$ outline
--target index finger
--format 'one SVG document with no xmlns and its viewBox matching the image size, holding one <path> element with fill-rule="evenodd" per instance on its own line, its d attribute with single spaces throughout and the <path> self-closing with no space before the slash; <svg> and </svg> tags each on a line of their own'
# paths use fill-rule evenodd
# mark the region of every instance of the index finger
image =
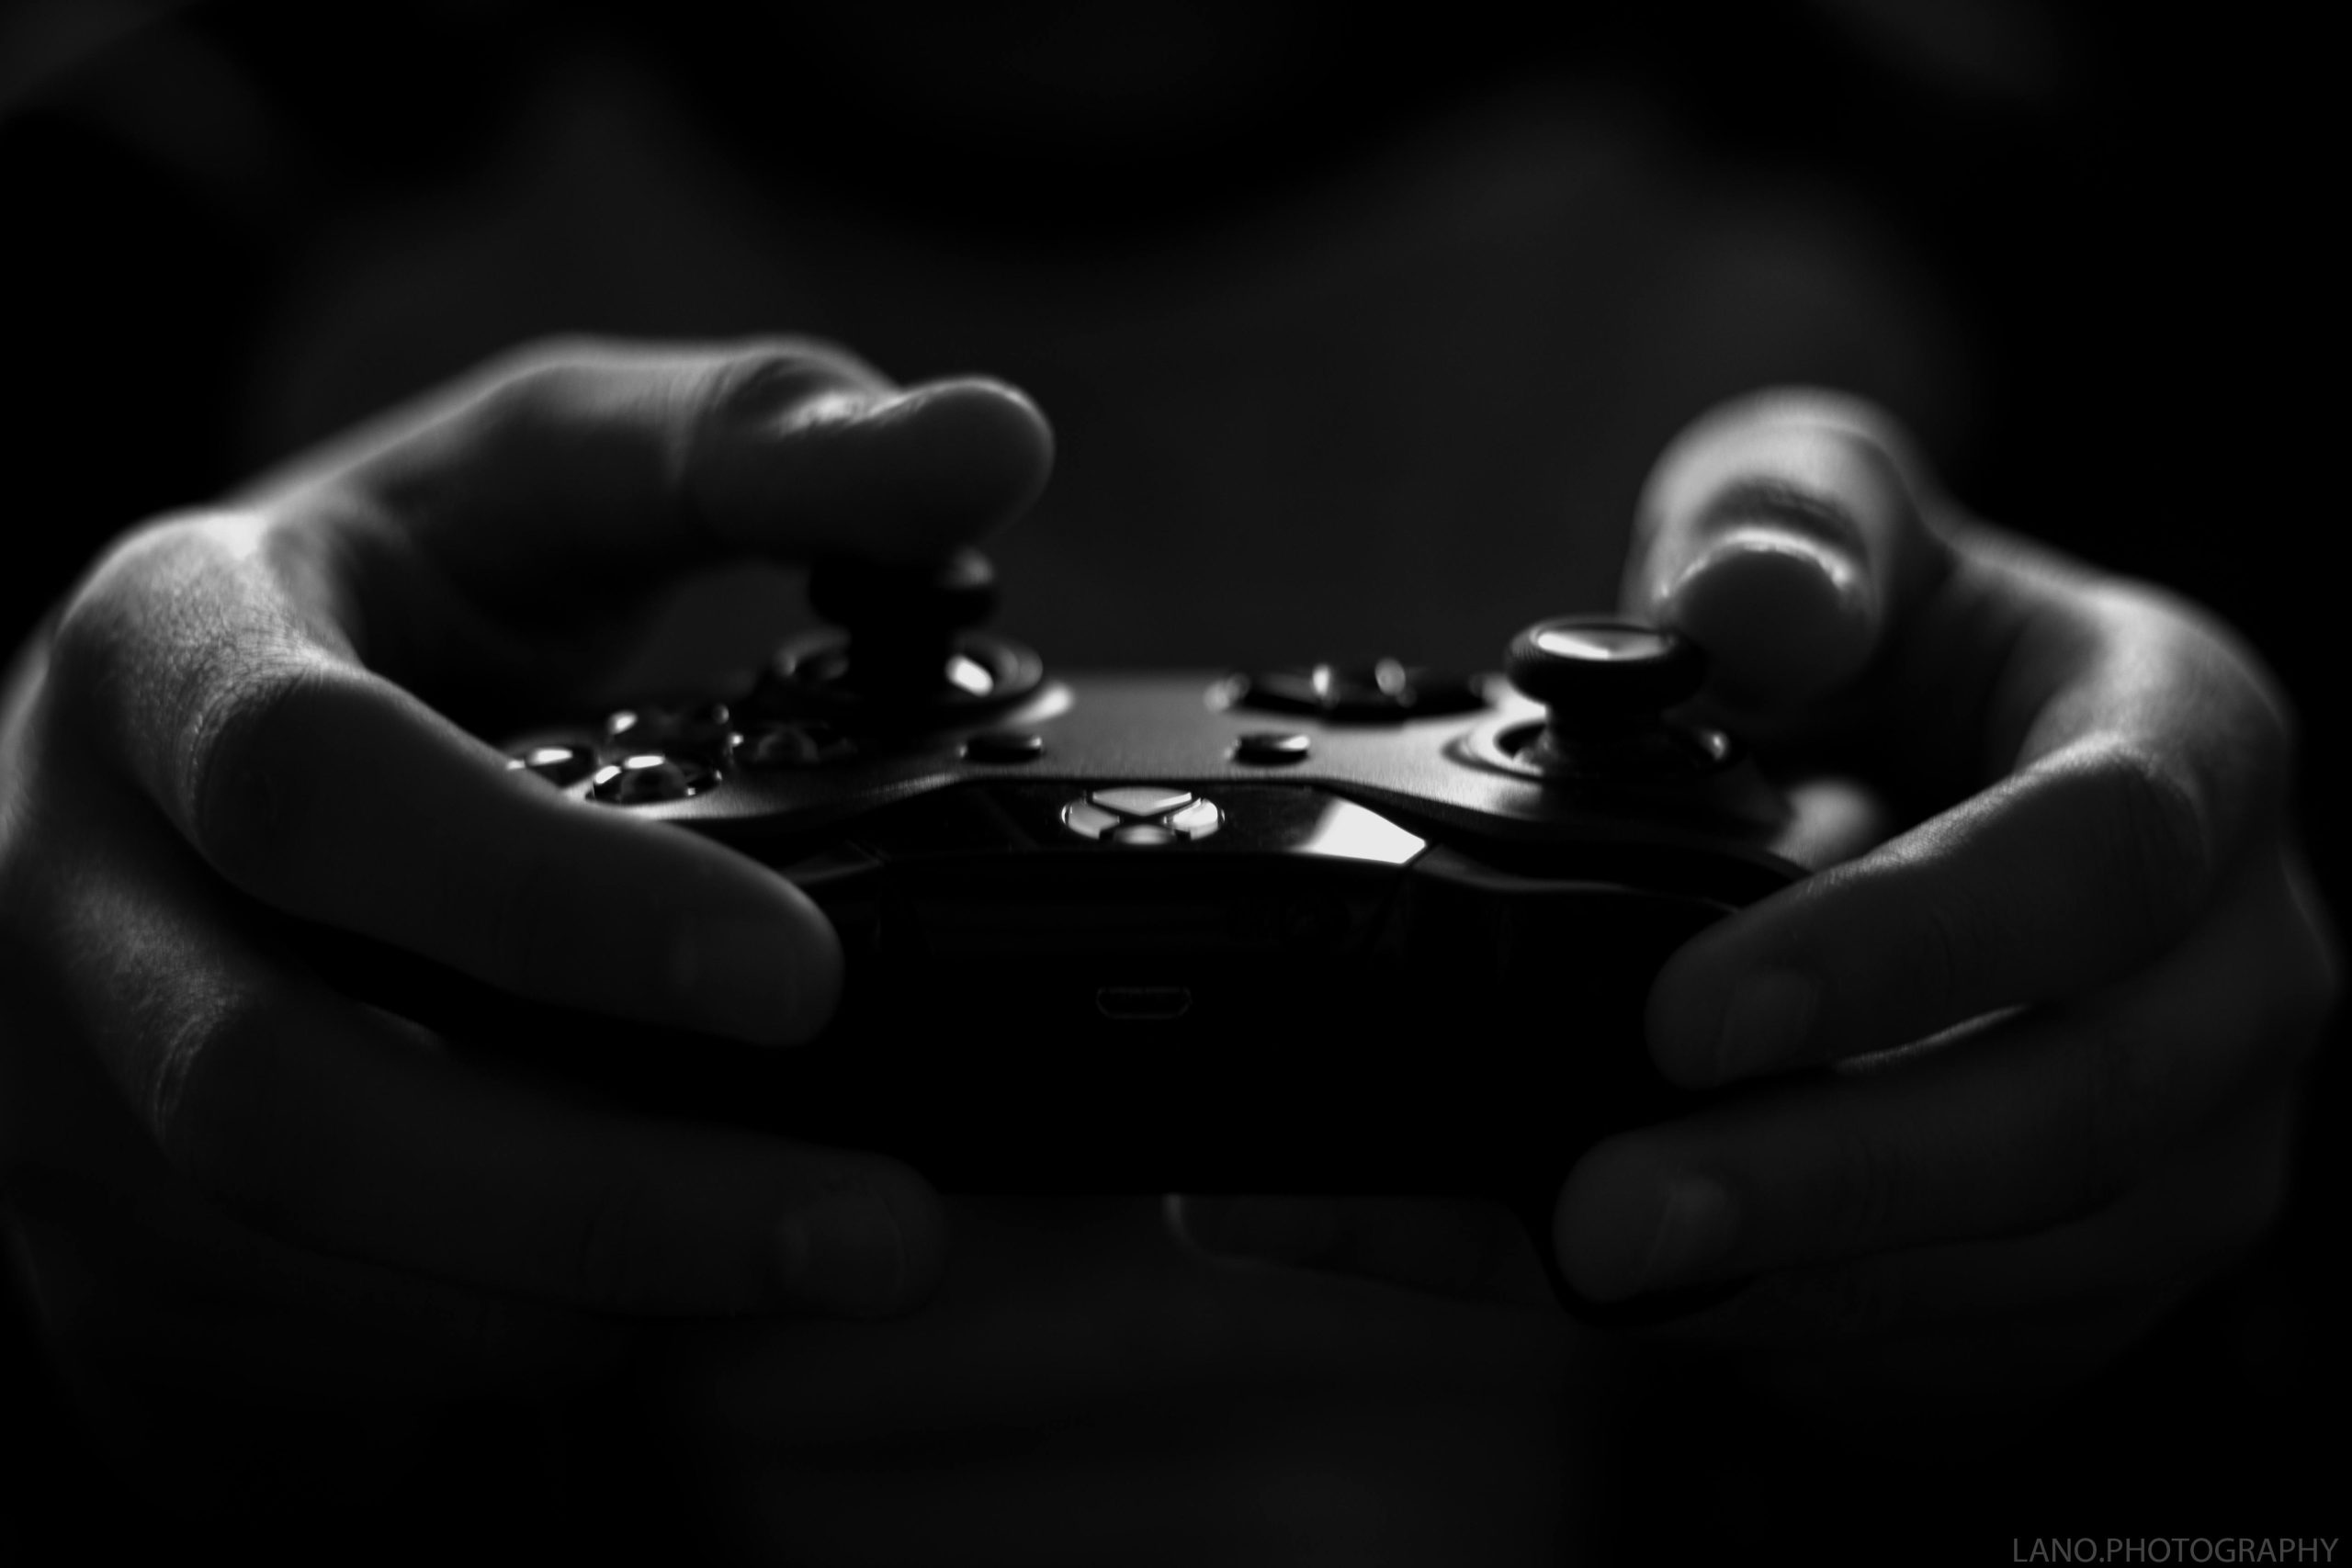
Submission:
<svg viewBox="0 0 2352 1568">
<path fill-rule="evenodd" d="M 899 393 L 854 361 L 796 345 L 764 344 L 724 350 L 544 350 L 416 415 L 413 433 L 360 437 L 334 474 L 286 479 L 262 508 L 154 527 L 120 549 L 78 596 L 61 628 L 55 669 L 65 706 L 228 879 L 281 909 L 393 943 L 524 996 L 767 1043 L 806 1038 L 831 1014 L 839 977 L 838 943 L 815 907 L 774 874 L 715 844 L 556 796 L 394 682 L 476 679 L 532 640 L 534 609 L 730 548 L 888 555 L 929 550 L 992 525 L 1035 492 L 1051 447 L 1035 411 L 1007 389 L 974 381 Z"/>
<path fill-rule="evenodd" d="M 985 377 L 956 377 L 903 388 L 842 348 L 807 338 L 765 338 L 715 344 L 655 344 L 580 338 L 535 344 L 483 365 L 460 380 L 382 416 L 254 486 L 244 500 L 275 510 L 307 492 L 344 498 L 379 514 L 424 548 L 465 592 L 484 592 L 517 572 L 540 584 L 550 571 L 639 579 L 645 571 L 746 552 L 797 559 L 844 553 L 896 562 L 935 559 L 1015 518 L 1040 492 L 1054 463 L 1053 435 L 1042 413 L 1018 389 Z"/>
</svg>

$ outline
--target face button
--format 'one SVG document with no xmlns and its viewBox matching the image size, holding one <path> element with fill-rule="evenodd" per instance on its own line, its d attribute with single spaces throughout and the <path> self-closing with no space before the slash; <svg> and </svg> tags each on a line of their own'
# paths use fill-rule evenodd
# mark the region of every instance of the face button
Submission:
<svg viewBox="0 0 2352 1568">
<path fill-rule="evenodd" d="M 1164 786 L 1139 785 L 1107 788 L 1091 792 L 1087 797 L 1093 804 L 1133 819 L 1151 819 L 1191 804 L 1194 797 L 1190 791 Z"/>
<path fill-rule="evenodd" d="M 1161 824 L 1186 840 L 1196 840 L 1216 832 L 1222 824 L 1223 818 L 1219 808 L 1211 801 L 1198 799 L 1160 819 Z"/>
<path fill-rule="evenodd" d="M 855 755 L 855 743 L 832 725 L 822 721 L 754 720 L 745 724 L 733 735 L 728 756 L 734 766 L 752 771 L 779 771 L 823 766 Z"/>
<path fill-rule="evenodd" d="M 528 772 L 559 786 L 568 786 L 596 770 L 597 758 L 594 748 L 582 745 L 563 744 L 529 747 L 510 754 L 506 765 L 509 770 Z"/>
<path fill-rule="evenodd" d="M 714 770 L 690 759 L 666 757 L 656 752 L 631 756 L 595 773 L 590 792 L 595 799 L 609 804 L 628 806 L 652 804 L 685 798 L 705 792 L 718 780 Z"/>
<path fill-rule="evenodd" d="M 1309 736 L 1300 732 L 1266 730 L 1246 732 L 1238 737 L 1231 752 L 1232 759 L 1238 762 L 1267 766 L 1289 764 L 1303 761 L 1310 754 L 1312 743 Z"/>
<path fill-rule="evenodd" d="M 964 758 L 977 762 L 1008 764 L 1032 761 L 1043 754 L 1044 737 L 1031 730 L 994 729 L 980 732 L 968 738 L 963 749 Z"/>
<path fill-rule="evenodd" d="M 1123 825 L 1125 819 L 1088 801 L 1080 800 L 1067 807 L 1062 814 L 1065 825 L 1082 837 L 1097 839 Z"/>
<path fill-rule="evenodd" d="M 1146 823 L 1127 823 L 1114 829 L 1106 836 L 1111 841 L 1127 845 L 1159 845 L 1179 841 L 1182 836 L 1166 827 Z"/>
</svg>

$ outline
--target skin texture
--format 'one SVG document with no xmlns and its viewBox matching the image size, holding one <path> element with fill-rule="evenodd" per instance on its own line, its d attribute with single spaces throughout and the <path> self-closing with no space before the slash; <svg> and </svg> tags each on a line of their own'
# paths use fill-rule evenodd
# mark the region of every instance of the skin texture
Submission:
<svg viewBox="0 0 2352 1568">
<path fill-rule="evenodd" d="M 1693 940 L 1657 977 L 1647 1014 L 1648 1049 L 1662 1074 L 1683 1087 L 1738 1090 L 1689 1120 L 1613 1136 L 1584 1156 L 1562 1191 L 1550 1237 L 1572 1281 L 1605 1303 L 1675 1287 L 1753 1281 L 1725 1303 L 1654 1332 L 1746 1355 L 1764 1381 L 1806 1400 L 1923 1394 L 1994 1401 L 2087 1374 L 2188 1287 L 2250 1247 L 2279 1212 L 2298 1080 L 2341 985 L 2335 940 L 2295 846 L 2286 805 L 2294 733 L 2277 684 L 2225 627 L 2171 593 L 2120 580 L 1963 516 L 1881 412 L 1834 393 L 1765 393 L 1709 413 L 1669 446 L 1647 482 L 1621 599 L 1625 611 L 1685 629 L 1715 656 L 1705 706 L 1787 777 L 1824 768 L 1863 779 L 1912 825 L 1873 851 L 1761 903 Z M 1487 1296 L 1536 1297 L 1487 1277 L 1495 1218 L 1427 1203 L 1261 1201 L 1199 1209 L 1196 1235 L 1232 1250 Z"/>
<path fill-rule="evenodd" d="M 1189 1206 L 1180 1232 L 1154 1203 L 944 1206 L 919 1174 L 881 1155 L 813 1148 L 590 1105 L 440 1050 L 415 1027 L 353 1004 L 307 974 L 256 907 L 409 947 L 527 996 L 788 1046 L 820 1027 L 839 983 L 830 931 L 796 890 L 752 863 L 681 833 L 581 809 L 527 779 L 457 723 L 558 705 L 628 651 L 634 621 L 660 582 L 745 555 L 916 559 L 985 536 L 1044 485 L 1052 438 L 1035 409 L 980 379 L 899 389 L 842 350 L 794 342 L 711 345 L 541 344 L 376 422 L 197 514 L 128 536 L 20 658 L 0 728 L 0 946 L 10 1218 L 83 1401 L 151 1478 L 191 1506 L 269 1495 L 269 1465 L 226 1461 L 196 1436 L 210 1401 L 303 1400 L 359 1412 L 337 1450 L 316 1422 L 296 1446 L 367 1452 L 388 1448 L 439 1401 L 592 1383 L 634 1346 L 658 1371 L 668 1423 L 709 1449 L 713 1515 L 807 1561 L 972 1562 L 975 1545 L 1103 1561 L 1161 1516 L 1133 1506 L 1072 1512 L 1073 1457 L 1116 1458 L 1118 1484 L 1185 1519 L 1180 1560 L 1288 1561 L 1321 1517 L 1310 1475 L 1269 1505 L 1263 1471 L 1227 1457 L 1279 1410 L 1294 1452 L 1385 1443 L 1380 1462 L 1427 1471 L 1471 1434 L 1544 1457 L 1480 1506 L 1511 1529 L 1455 1561 L 1521 1561 L 1564 1530 L 1552 1410 L 1575 1386 L 1575 1336 L 1490 1215 L 1438 1205 L 1292 1201 Z M 2299 1066 L 2336 985 L 2333 949 L 2287 830 L 2291 730 L 2273 684 L 2222 627 L 2167 597 L 1961 520 L 1879 414 L 1839 398 L 1780 393 L 1717 411 L 1661 462 L 1636 523 L 1627 607 L 1681 625 L 1718 650 L 1712 697 L 1772 761 L 1860 772 L 1917 825 L 1880 849 L 1711 931 L 1660 976 L 1649 1017 L 1661 1069 L 1691 1086 L 1756 1083 L 1755 1096 L 1594 1149 L 1568 1181 L 1554 1246 L 1592 1295 L 1615 1300 L 1677 1283 L 1758 1279 L 1676 1333 L 1751 1351 L 1792 1393 L 1893 1381 L 1986 1391 L 2090 1366 L 2186 1285 L 2260 1233 L 2278 1202 Z M 1393 1561 L 1442 1555 L 1445 1518 L 1406 1519 Z M 983 1472 L 917 1463 L 939 1444 L 987 1458 Z M 184 1428 L 155 1414 L 175 1390 L 194 1413 Z"/>
<path fill-rule="evenodd" d="M 654 583 L 714 558 L 844 552 L 921 558 L 979 536 L 1026 506 L 1051 466 L 1050 432 L 1017 392 L 980 380 L 899 389 L 838 349 L 775 342 L 713 349 L 552 344 L 514 356 L 266 480 L 224 508 L 155 522 L 98 560 L 10 682 L 0 817 L 0 919 L 6 930 L 10 1193 L 50 1328 L 97 1379 L 143 1377 L 149 1351 L 238 1395 L 307 1382 L 371 1398 L 545 1385 L 590 1373 L 617 1347 L 619 1318 L 679 1314 L 893 1312 L 928 1292 L 941 1267 L 937 1198 L 897 1161 L 657 1123 L 453 1060 L 417 1029 L 334 995 L 276 945 L 254 904 L 411 948 L 521 994 L 785 1046 L 821 1027 L 838 995 L 840 954 L 831 929 L 797 890 L 752 863 L 688 836 L 570 806 L 435 710 L 555 702 L 625 648 L 631 613 Z M 664 914 L 654 941 L 627 913 L 640 898 Z M 216 1295 L 243 1303 L 200 1321 L 190 1303 Z"/>
</svg>

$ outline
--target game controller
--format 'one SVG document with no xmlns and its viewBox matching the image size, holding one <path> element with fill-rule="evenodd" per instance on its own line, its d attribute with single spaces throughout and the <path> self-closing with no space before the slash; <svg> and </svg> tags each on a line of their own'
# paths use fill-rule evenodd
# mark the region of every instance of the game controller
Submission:
<svg viewBox="0 0 2352 1568">
<path fill-rule="evenodd" d="M 1057 675 L 1022 645 L 983 628 L 996 600 L 989 565 L 970 551 L 935 567 L 819 563 L 809 598 L 834 628 L 787 644 L 748 682 L 515 737 L 510 762 L 585 803 L 704 832 L 777 868 L 830 914 L 848 960 L 842 1012 L 814 1043 L 771 1051 L 545 1010 L 441 972 L 370 970 L 360 989 L 467 1043 L 521 1056 L 639 1104 L 903 1157 L 944 1191 L 1412 1194 L 1498 1197 L 1525 1221 L 1564 1303 L 1596 1318 L 1559 1273 L 1549 1239 L 1552 1205 L 1575 1159 L 1599 1137 L 1690 1108 L 1649 1063 L 1641 1024 L 1652 976 L 1694 931 L 1854 849 L 1790 806 L 1730 737 L 1675 714 L 1704 682 L 1702 652 L 1669 632 L 1599 617 L 1547 619 L 1519 633 L 1499 678 L 1385 661 L 1225 672 Z"/>
</svg>

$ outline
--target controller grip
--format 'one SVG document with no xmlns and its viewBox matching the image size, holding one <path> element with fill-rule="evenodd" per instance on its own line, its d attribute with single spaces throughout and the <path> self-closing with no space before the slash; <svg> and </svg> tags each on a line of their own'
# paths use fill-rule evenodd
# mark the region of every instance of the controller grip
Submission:
<svg viewBox="0 0 2352 1568">
<path fill-rule="evenodd" d="M 1642 1046 L 1643 977 L 1690 934 L 1724 913 L 1720 905 L 1608 889 L 1586 898 L 1498 897 L 1491 886 L 1425 887 L 1412 943 L 1419 970 L 1386 953 L 1318 964 L 1310 986 L 1286 964 L 1186 972 L 1197 1005 L 1174 1017 L 1105 1008 L 1105 987 L 1044 964 L 956 964 L 932 952 L 911 972 L 854 909 L 834 909 L 852 963 L 844 1011 L 819 1041 L 788 1050 L 764 1049 L 527 1002 L 413 955 L 347 934 L 274 917 L 311 966 L 345 993 L 430 1027 L 457 1051 L 543 1077 L 554 1092 L 588 1096 L 651 1114 L 726 1124 L 904 1158 L 944 1192 L 1054 1194 L 1077 1190 L 1222 1194 L 1338 1192 L 1500 1199 L 1525 1224 L 1564 1308 L 1588 1323 L 1616 1326 L 1663 1321 L 1728 1293 L 1721 1291 L 1603 1305 L 1581 1298 L 1560 1272 L 1550 1237 L 1552 1208 L 1581 1153 L 1610 1134 L 1689 1113 L 1698 1100 L 1658 1076 Z"/>
</svg>

